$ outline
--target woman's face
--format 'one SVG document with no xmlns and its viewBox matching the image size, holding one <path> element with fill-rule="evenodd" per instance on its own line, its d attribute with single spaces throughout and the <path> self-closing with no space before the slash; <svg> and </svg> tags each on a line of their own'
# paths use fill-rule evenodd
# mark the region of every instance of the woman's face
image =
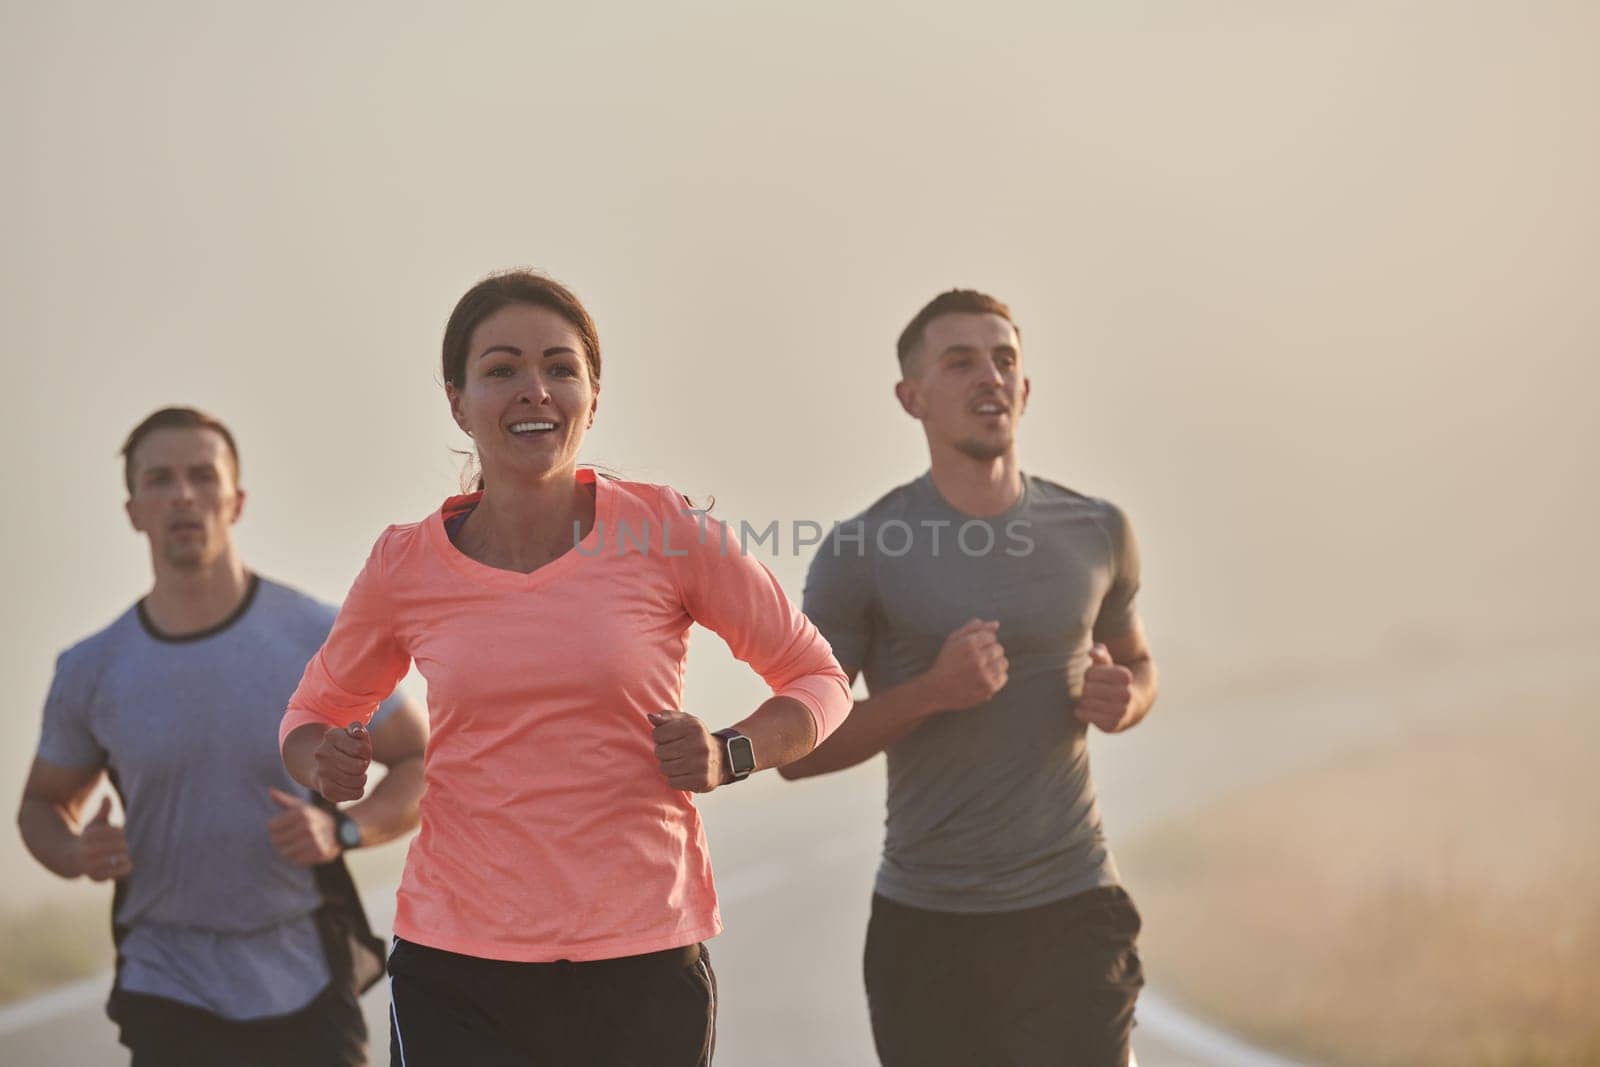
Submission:
<svg viewBox="0 0 1600 1067">
<path fill-rule="evenodd" d="M 493 313 L 475 328 L 469 340 L 462 388 L 446 385 L 454 421 L 474 439 L 487 483 L 538 479 L 575 469 L 581 443 L 597 409 L 598 386 L 591 376 L 580 335 L 563 317 L 548 308 L 515 304 Z"/>
</svg>

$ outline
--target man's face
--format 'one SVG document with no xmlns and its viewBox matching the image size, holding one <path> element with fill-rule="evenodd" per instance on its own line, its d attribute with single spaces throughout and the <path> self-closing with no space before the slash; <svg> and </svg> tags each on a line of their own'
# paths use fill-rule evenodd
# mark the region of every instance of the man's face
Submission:
<svg viewBox="0 0 1600 1067">
<path fill-rule="evenodd" d="M 977 460 L 993 460 L 1008 454 L 1014 446 L 1017 421 L 1025 409 L 1030 384 L 1021 372 L 1020 342 L 1015 328 L 1003 317 L 990 313 L 951 313 L 934 318 L 925 328 L 923 339 L 909 360 L 896 392 L 908 413 L 922 421 L 932 448 L 948 447 Z"/>
<path fill-rule="evenodd" d="M 151 431 L 132 453 L 132 491 L 125 508 L 133 527 L 149 537 L 154 555 L 179 569 L 199 569 L 218 559 L 232 544 L 232 527 L 241 513 L 244 495 L 236 483 L 236 470 L 225 440 L 214 430 L 199 428 L 170 428 Z"/>
</svg>

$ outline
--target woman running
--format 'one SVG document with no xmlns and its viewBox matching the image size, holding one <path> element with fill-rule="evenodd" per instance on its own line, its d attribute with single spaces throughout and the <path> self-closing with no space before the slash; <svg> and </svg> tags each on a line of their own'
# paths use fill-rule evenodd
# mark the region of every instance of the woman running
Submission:
<svg viewBox="0 0 1600 1067">
<path fill-rule="evenodd" d="M 717 986 L 703 942 L 722 930 L 706 842 L 692 797 L 806 755 L 840 723 L 851 705 L 848 684 L 825 642 L 762 565 L 730 543 L 725 529 L 668 487 L 600 477 L 577 461 L 598 406 L 601 360 L 595 324 L 572 292 L 539 274 L 515 272 L 491 276 L 464 294 L 445 328 L 442 370 L 452 416 L 474 442 L 482 471 L 478 491 L 450 499 L 421 522 L 390 527 L 380 536 L 322 648 L 308 665 L 279 731 L 285 764 L 296 779 L 335 801 L 361 796 L 371 752 L 361 724 L 415 662 L 427 682 L 430 722 L 420 832 L 411 847 L 399 892 L 391 957 L 391 1064 L 419 1067 L 441 1064 L 710 1064 L 714 1043 Z M 687 637 L 694 621 L 714 630 L 775 692 L 743 720 L 715 733 L 681 707 Z"/>
</svg>

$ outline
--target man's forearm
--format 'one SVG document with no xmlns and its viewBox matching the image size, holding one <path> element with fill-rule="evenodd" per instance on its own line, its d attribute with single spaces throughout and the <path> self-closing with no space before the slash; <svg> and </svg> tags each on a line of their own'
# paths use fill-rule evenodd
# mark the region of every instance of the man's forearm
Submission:
<svg viewBox="0 0 1600 1067">
<path fill-rule="evenodd" d="M 1130 685 L 1133 716 L 1129 722 L 1128 727 L 1136 725 L 1146 717 L 1153 706 L 1158 692 L 1158 674 L 1153 658 L 1146 657 L 1135 662 L 1124 664 L 1133 675 Z"/>
<path fill-rule="evenodd" d="M 20 807 L 17 820 L 22 839 L 31 854 L 46 868 L 63 878 L 74 879 L 83 875 L 77 823 L 62 806 L 42 799 L 24 798 Z"/>
<path fill-rule="evenodd" d="M 839 727 L 822 745 L 805 757 L 780 768 L 780 774 L 787 779 L 798 779 L 847 769 L 880 753 L 907 735 L 926 718 L 942 710 L 928 690 L 927 675 L 921 675 L 869 699 L 856 702 L 851 712 Z"/>
<path fill-rule="evenodd" d="M 369 847 L 387 842 L 408 832 L 418 824 L 419 804 L 424 782 L 423 773 L 424 763 L 422 755 L 418 754 L 388 766 L 387 772 L 366 797 L 344 809 L 344 813 L 357 822 L 362 832 L 362 847 Z"/>
</svg>

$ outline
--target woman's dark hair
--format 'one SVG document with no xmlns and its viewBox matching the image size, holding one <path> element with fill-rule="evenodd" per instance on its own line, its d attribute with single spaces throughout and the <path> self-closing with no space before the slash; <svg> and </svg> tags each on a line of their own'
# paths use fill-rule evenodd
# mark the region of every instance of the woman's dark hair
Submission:
<svg viewBox="0 0 1600 1067">
<path fill-rule="evenodd" d="M 598 384 L 601 374 L 601 355 L 598 334 L 592 319 L 575 294 L 549 277 L 532 271 L 519 269 L 492 274 L 469 289 L 458 301 L 447 322 L 442 345 L 442 372 L 445 381 L 459 390 L 465 386 L 469 342 L 474 329 L 491 315 L 508 306 L 523 305 L 547 308 L 559 315 L 577 331 L 583 344 L 585 358 L 592 381 Z"/>
</svg>

